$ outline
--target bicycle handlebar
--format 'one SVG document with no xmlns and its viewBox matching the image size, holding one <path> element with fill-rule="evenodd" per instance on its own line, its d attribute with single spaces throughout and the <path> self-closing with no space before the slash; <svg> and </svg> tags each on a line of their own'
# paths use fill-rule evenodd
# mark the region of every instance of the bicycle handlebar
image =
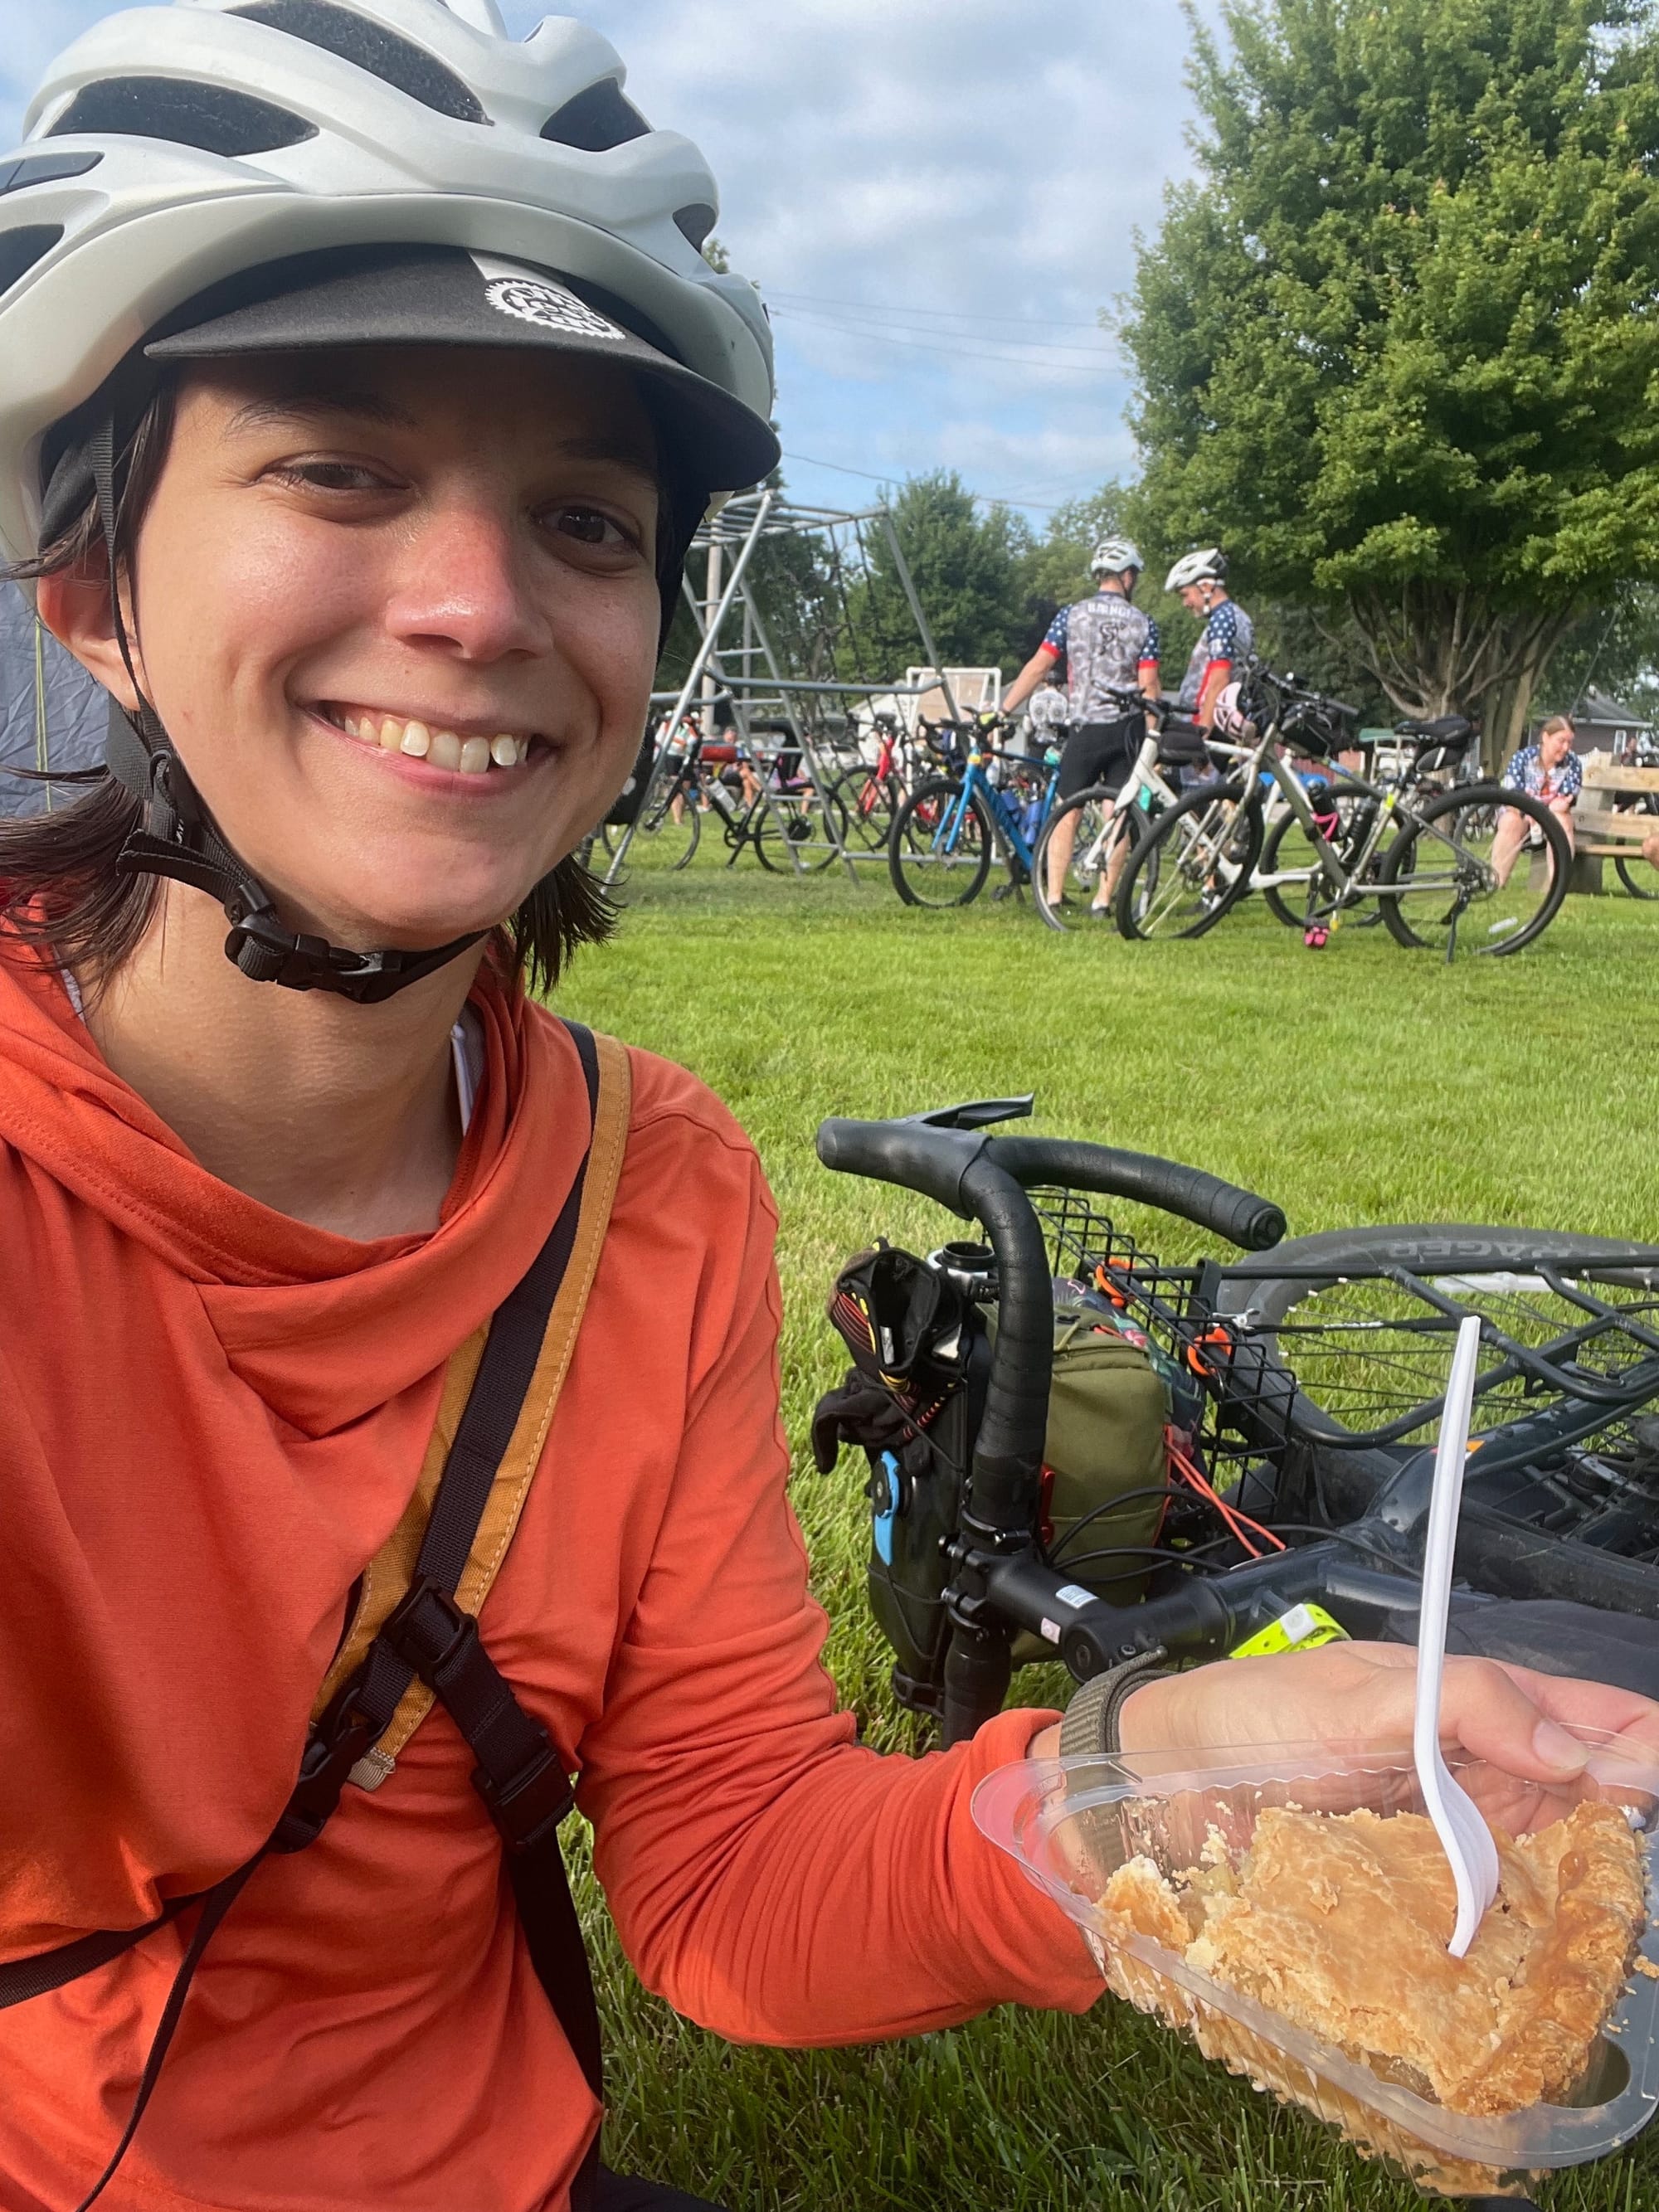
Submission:
<svg viewBox="0 0 1659 2212">
<path fill-rule="evenodd" d="M 969 1171 L 982 1157 L 1019 1186 L 1067 1185 L 1160 1208 L 1209 1231 L 1246 1250 L 1266 1250 L 1279 1241 L 1287 1228 L 1284 1211 L 1272 1202 L 1193 1167 L 1150 1156 L 1074 1139 L 988 1136 L 982 1130 L 943 1128 L 913 1121 L 867 1121 L 836 1118 L 825 1121 L 817 1132 L 817 1152 L 825 1167 L 913 1188 L 965 1218 L 977 1218 L 965 1186 Z"/>
</svg>

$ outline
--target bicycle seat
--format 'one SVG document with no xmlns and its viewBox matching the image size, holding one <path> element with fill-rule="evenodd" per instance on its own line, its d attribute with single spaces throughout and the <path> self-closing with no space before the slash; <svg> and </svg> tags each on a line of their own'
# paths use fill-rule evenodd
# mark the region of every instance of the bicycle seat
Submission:
<svg viewBox="0 0 1659 2212">
<path fill-rule="evenodd" d="M 1474 725 L 1467 718 L 1457 714 L 1429 720 L 1407 719 L 1396 723 L 1394 734 L 1408 742 L 1445 744 L 1474 735 Z"/>
</svg>

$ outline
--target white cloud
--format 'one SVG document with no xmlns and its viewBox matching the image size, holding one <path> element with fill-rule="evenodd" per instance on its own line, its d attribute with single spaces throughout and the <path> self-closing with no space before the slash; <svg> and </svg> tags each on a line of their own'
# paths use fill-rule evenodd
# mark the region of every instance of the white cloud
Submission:
<svg viewBox="0 0 1659 2212">
<path fill-rule="evenodd" d="M 1186 171 L 1185 27 L 1173 0 L 596 0 L 574 10 L 610 38 L 629 65 L 629 93 L 655 124 L 684 131 L 704 149 L 721 183 L 721 232 L 736 263 L 775 299 L 779 337 L 780 413 L 788 449 L 881 473 L 956 465 L 979 489 L 1061 498 L 1132 464 L 1121 361 L 1093 319 L 1133 278 L 1133 231 L 1156 224 L 1164 181 Z M 0 82 L 0 135 L 15 140 L 28 88 L 54 51 L 113 7 L 106 0 L 10 0 Z M 814 498 L 860 497 L 855 480 L 792 465 L 791 482 Z M 543 10 L 507 0 L 513 29 L 526 30 Z"/>
</svg>

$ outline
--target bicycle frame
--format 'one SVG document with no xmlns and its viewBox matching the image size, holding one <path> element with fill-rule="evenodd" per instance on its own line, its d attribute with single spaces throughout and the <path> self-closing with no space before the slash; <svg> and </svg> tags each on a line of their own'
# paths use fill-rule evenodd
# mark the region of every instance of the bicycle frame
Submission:
<svg viewBox="0 0 1659 2212">
<path fill-rule="evenodd" d="M 986 763 L 999 757 L 975 738 L 969 739 L 966 766 L 958 788 L 944 811 L 929 842 L 930 853 L 948 854 L 956 849 L 976 795 L 980 799 L 1006 858 L 1029 875 L 1034 863 L 1034 846 L 1028 842 L 1012 803 L 987 772 Z M 1050 769 L 1042 801 L 1042 819 L 1045 821 L 1053 806 L 1059 775 L 1058 766 Z"/>
</svg>

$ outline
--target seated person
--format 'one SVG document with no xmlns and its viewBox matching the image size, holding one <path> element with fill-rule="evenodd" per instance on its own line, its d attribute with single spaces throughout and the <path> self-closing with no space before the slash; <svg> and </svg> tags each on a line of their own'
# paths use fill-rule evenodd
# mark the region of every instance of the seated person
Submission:
<svg viewBox="0 0 1659 2212">
<path fill-rule="evenodd" d="M 1560 822 L 1571 852 L 1575 848 L 1572 809 L 1583 784 L 1582 767 L 1573 750 L 1573 727 L 1566 716 L 1557 715 L 1546 721 L 1535 744 L 1515 751 L 1502 776 L 1505 787 L 1525 792 L 1542 800 Z M 1506 882 L 1527 836 L 1528 818 L 1516 809 L 1506 808 L 1500 814 L 1491 858 L 1500 884 Z"/>
</svg>

